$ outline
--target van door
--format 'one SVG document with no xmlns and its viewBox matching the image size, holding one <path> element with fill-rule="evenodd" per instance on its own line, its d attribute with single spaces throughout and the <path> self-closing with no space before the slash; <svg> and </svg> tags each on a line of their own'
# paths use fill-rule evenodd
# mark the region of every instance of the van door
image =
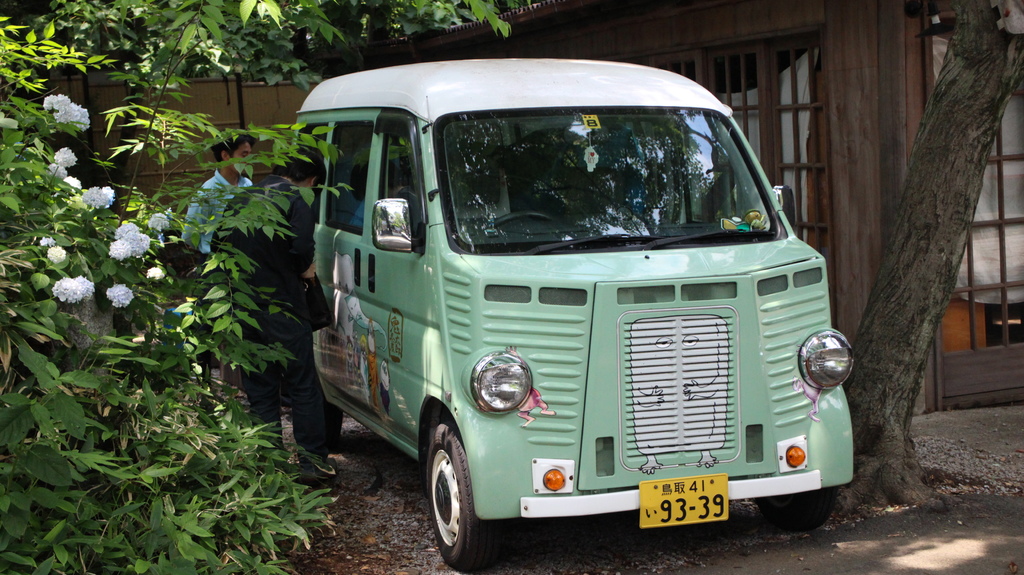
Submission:
<svg viewBox="0 0 1024 575">
<path fill-rule="evenodd" d="M 365 289 L 365 261 L 369 240 L 367 219 L 372 201 L 370 179 L 373 162 L 374 116 L 365 119 L 336 123 L 331 134 L 331 140 L 338 150 L 338 159 L 330 167 L 327 184 L 337 190 L 337 194 L 325 194 L 321 226 L 317 229 L 318 272 L 333 297 L 335 324 L 318 332 L 316 350 L 322 384 L 327 398 L 331 403 L 344 405 L 347 411 L 364 411 L 370 404 L 366 351 L 360 341 L 365 339 L 368 324 L 360 309 L 360 290 Z"/>
<path fill-rule="evenodd" d="M 424 333 L 431 297 L 423 249 L 426 219 L 417 120 L 409 114 L 384 110 L 372 125 L 372 142 L 367 151 L 363 147 L 369 132 L 367 125 L 337 125 L 333 139 L 342 157 L 334 168 L 335 184 L 349 184 L 351 193 L 345 190 L 329 203 L 325 223 L 335 229 L 332 269 L 337 323 L 333 357 L 325 358 L 334 367 L 325 379 L 325 390 L 341 392 L 345 405 L 369 425 L 378 426 L 401 442 L 416 446 L 418 412 L 423 399 L 426 361 L 422 356 Z M 373 201 L 387 198 L 404 198 L 409 204 L 415 246 L 413 253 L 388 252 L 375 247 L 372 241 L 371 218 Z M 362 166 L 367 166 L 365 183 L 360 179 Z"/>
</svg>

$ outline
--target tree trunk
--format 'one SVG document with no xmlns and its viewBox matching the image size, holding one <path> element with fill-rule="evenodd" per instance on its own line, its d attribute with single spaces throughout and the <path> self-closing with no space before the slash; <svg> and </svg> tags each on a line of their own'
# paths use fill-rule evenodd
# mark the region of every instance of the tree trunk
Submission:
<svg viewBox="0 0 1024 575">
<path fill-rule="evenodd" d="M 956 29 L 933 92 L 928 100 L 911 155 L 892 237 L 887 247 L 855 341 L 856 366 L 847 387 L 853 415 L 856 475 L 852 486 L 844 492 L 840 506 L 848 511 L 862 503 L 879 504 L 916 504 L 934 495 L 924 483 L 908 429 L 933 340 L 952 293 L 981 188 L 989 153 L 1007 102 L 1024 77 L 1024 46 L 1020 39 L 997 29 L 997 13 L 986 0 L 953 0 L 957 16 Z"/>
</svg>

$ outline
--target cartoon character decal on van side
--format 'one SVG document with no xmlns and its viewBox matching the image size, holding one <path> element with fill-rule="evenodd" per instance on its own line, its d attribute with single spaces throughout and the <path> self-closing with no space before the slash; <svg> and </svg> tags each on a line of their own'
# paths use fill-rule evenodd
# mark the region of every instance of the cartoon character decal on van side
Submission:
<svg viewBox="0 0 1024 575">
<path fill-rule="evenodd" d="M 335 326 L 343 359 L 340 369 L 346 382 L 358 382 L 358 394 L 366 406 L 371 406 L 381 416 L 390 412 L 390 371 L 387 363 L 389 338 L 382 325 L 365 315 L 358 297 L 355 293 L 354 268 L 351 256 L 347 254 L 335 254 L 333 277 L 336 288 L 334 304 L 336 322 Z"/>
<path fill-rule="evenodd" d="M 647 475 L 667 466 L 658 461 L 658 455 L 682 452 L 700 451 L 700 461 L 684 464 L 711 468 L 719 461 L 712 451 L 724 448 L 730 390 L 728 379 L 729 337 L 725 320 L 719 316 L 696 315 L 692 316 L 648 318 L 636 321 L 630 326 L 629 367 L 630 390 L 634 417 L 630 431 L 636 439 L 636 448 L 648 460 L 638 469 Z M 664 426 L 667 419 L 683 421 L 683 425 Z"/>
</svg>

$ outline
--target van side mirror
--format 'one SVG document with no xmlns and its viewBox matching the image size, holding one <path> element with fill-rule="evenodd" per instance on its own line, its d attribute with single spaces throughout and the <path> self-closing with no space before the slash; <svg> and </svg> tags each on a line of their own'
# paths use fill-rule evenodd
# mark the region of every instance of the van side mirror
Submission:
<svg viewBox="0 0 1024 575">
<path fill-rule="evenodd" d="M 381 250 L 399 252 L 411 252 L 413 247 L 408 201 L 405 199 L 391 198 L 376 201 L 373 207 L 372 216 L 372 224 L 373 244 Z"/>
<path fill-rule="evenodd" d="M 782 208 L 782 210 L 791 226 L 796 226 L 796 212 L 795 195 L 792 189 L 789 185 L 778 185 L 773 187 L 777 199 Z"/>
</svg>

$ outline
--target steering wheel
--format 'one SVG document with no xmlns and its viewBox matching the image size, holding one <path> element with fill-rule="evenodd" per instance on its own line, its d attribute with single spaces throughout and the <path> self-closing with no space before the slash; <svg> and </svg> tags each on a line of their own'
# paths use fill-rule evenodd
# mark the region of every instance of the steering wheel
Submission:
<svg viewBox="0 0 1024 575">
<path fill-rule="evenodd" d="M 554 218 L 550 215 L 539 211 L 521 211 L 511 212 L 495 219 L 493 223 L 496 227 L 512 221 L 527 218 L 535 218 L 548 221 L 553 221 Z"/>
</svg>

